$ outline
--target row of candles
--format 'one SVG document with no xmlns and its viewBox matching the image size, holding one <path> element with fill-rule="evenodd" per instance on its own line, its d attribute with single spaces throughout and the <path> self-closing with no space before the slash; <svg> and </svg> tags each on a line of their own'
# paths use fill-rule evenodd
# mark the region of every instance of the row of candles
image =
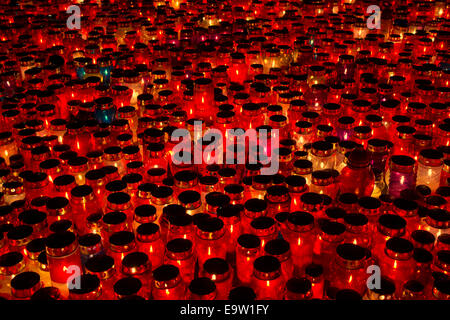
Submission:
<svg viewBox="0 0 450 320">
<path fill-rule="evenodd" d="M 0 44 L 1 115 L 0 152 L 1 203 L 0 210 L 0 294 L 7 299 L 329 299 L 450 299 L 450 216 L 448 209 L 450 166 L 448 106 L 448 8 L 440 1 L 421 4 L 421 10 L 404 11 L 414 2 L 406 1 L 392 8 L 392 19 L 383 18 L 382 30 L 368 30 L 364 18 L 366 3 L 305 1 L 299 7 L 287 1 L 210 4 L 141 2 L 122 4 L 88 2 L 80 5 L 83 13 L 82 29 L 67 31 L 61 23 L 67 3 L 38 8 L 20 3 L 23 16 L 3 7 L 5 27 Z M 178 128 L 186 128 L 194 154 L 208 145 L 208 129 L 218 129 L 228 138 L 228 129 L 278 129 L 279 147 L 270 155 L 280 163 L 277 175 L 260 175 L 261 164 L 176 164 L 171 160 L 178 141 L 171 134 Z M 241 147 L 248 155 L 268 153 L 258 146 L 225 145 L 224 156 Z M 381 267 L 381 288 L 367 287 L 370 266 Z M 196 122 L 206 136 L 195 136 Z"/>
</svg>

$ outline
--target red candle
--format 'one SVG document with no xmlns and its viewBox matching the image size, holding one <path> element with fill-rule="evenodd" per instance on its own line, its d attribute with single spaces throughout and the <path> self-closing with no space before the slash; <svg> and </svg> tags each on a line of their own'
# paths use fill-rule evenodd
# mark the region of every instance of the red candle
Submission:
<svg viewBox="0 0 450 320">
<path fill-rule="evenodd" d="M 153 300 L 184 300 L 185 298 L 186 287 L 182 281 L 179 270 L 176 266 L 163 264 L 159 267 L 153 271 L 153 278 L 151 292 Z"/>
</svg>

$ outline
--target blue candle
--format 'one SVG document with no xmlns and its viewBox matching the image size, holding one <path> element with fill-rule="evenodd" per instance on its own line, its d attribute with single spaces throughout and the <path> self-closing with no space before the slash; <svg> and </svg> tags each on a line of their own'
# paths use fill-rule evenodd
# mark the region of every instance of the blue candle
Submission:
<svg viewBox="0 0 450 320">
<path fill-rule="evenodd" d="M 116 108 L 113 103 L 113 99 L 109 97 L 102 97 L 95 100 L 95 102 L 96 108 L 95 106 L 94 116 L 99 123 L 106 124 L 110 124 L 114 121 L 116 114 Z"/>
<path fill-rule="evenodd" d="M 99 71 L 101 75 L 102 79 L 102 83 L 107 86 L 111 85 L 110 84 L 111 75 L 112 67 L 111 59 L 106 57 L 101 57 L 103 58 L 99 58 L 97 62 L 99 67 Z"/>
</svg>

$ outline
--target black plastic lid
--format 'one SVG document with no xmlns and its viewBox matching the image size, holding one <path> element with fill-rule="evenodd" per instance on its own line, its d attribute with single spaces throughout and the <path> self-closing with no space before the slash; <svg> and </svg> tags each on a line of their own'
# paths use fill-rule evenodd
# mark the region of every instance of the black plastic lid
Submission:
<svg viewBox="0 0 450 320">
<path fill-rule="evenodd" d="M 163 264 L 157 268 L 153 271 L 153 279 L 159 282 L 164 282 L 176 279 L 179 275 L 180 274 L 179 269 L 175 266 L 167 264 Z"/>
<path fill-rule="evenodd" d="M 261 216 L 263 217 L 259 217 L 252 220 L 250 224 L 254 229 L 266 229 L 270 228 L 276 224 L 275 220 L 272 218 L 265 216 Z"/>
<path fill-rule="evenodd" d="M 230 197 L 222 193 L 218 192 L 210 192 L 205 196 L 205 200 L 207 204 L 216 207 L 222 207 L 229 204 L 230 202 Z"/>
<path fill-rule="evenodd" d="M 431 263 L 433 259 L 433 255 L 428 250 L 421 248 L 415 248 L 413 252 L 413 257 L 416 262 L 421 263 Z"/>
<path fill-rule="evenodd" d="M 125 181 L 121 180 L 115 180 L 106 184 L 105 189 L 110 192 L 119 192 L 127 188 L 127 185 Z"/>
<path fill-rule="evenodd" d="M 286 289 L 291 292 L 299 294 L 306 294 L 311 291 L 312 286 L 311 281 L 306 278 L 301 277 L 303 278 L 293 278 L 289 279 L 286 283 Z"/>
<path fill-rule="evenodd" d="M 287 253 L 290 249 L 290 247 L 289 242 L 283 239 L 274 239 L 267 242 L 264 248 L 265 252 L 270 255 L 275 255 L 273 256 L 281 255 Z"/>
<path fill-rule="evenodd" d="M 401 217 L 397 215 L 389 214 L 384 214 L 379 217 L 378 222 L 383 226 L 390 229 L 402 229 L 406 227 L 406 220 Z"/>
<path fill-rule="evenodd" d="M 115 225 L 125 222 L 127 217 L 125 213 L 120 211 L 112 211 L 114 212 L 109 212 L 104 215 L 103 218 L 102 217 L 104 223 L 110 225 Z"/>
<path fill-rule="evenodd" d="M 362 300 L 362 296 L 357 292 L 351 289 L 344 289 L 337 291 L 335 295 L 335 300 L 344 301 L 358 301 Z"/>
<path fill-rule="evenodd" d="M 264 255 L 265 256 L 258 257 L 254 262 L 254 266 L 255 270 L 266 273 L 276 272 L 277 271 L 281 268 L 281 264 L 277 258 L 272 256 Z"/>
<path fill-rule="evenodd" d="M 393 237 L 386 241 L 386 248 L 393 251 L 397 253 L 406 253 L 410 252 L 414 250 L 414 247 L 412 243 L 408 240 L 403 238 L 397 237 Z"/>
<path fill-rule="evenodd" d="M 20 225 L 11 229 L 7 234 L 8 239 L 17 240 L 23 239 L 28 237 L 32 235 L 33 231 L 33 229 L 31 226 L 27 225 Z"/>
<path fill-rule="evenodd" d="M 368 218 L 363 214 L 357 213 L 353 213 L 351 214 L 347 214 L 344 218 L 344 222 L 352 226 L 363 226 L 367 224 L 368 222 Z"/>
<path fill-rule="evenodd" d="M 337 254 L 342 258 L 346 260 L 355 261 L 361 260 L 365 258 L 367 253 L 366 249 L 360 246 L 354 244 L 348 243 L 343 243 L 345 244 L 340 244 L 336 249 Z"/>
<path fill-rule="evenodd" d="M 221 230 L 224 226 L 224 224 L 222 220 L 218 218 L 211 217 L 209 218 L 201 219 L 197 224 L 198 229 L 199 229 L 204 232 L 211 232 L 209 233 L 215 232 Z"/>
<path fill-rule="evenodd" d="M 144 223 L 140 225 L 139 225 L 136 230 L 136 233 L 142 235 L 152 235 L 158 232 L 159 231 L 159 227 L 157 224 L 153 223 Z"/>
<path fill-rule="evenodd" d="M 80 276 L 80 288 L 75 288 L 77 287 L 70 289 L 69 287 L 69 291 L 72 293 L 79 294 L 87 294 L 92 292 L 98 289 L 100 285 L 100 280 L 96 275 L 90 274 L 85 274 Z"/>
<path fill-rule="evenodd" d="M 250 199 L 245 202 L 244 206 L 246 210 L 254 212 L 261 212 L 267 209 L 267 204 L 264 200 L 255 198 L 251 199 Z"/>
<path fill-rule="evenodd" d="M 32 295 L 30 299 L 36 301 L 50 301 L 59 300 L 61 296 L 61 294 L 58 288 L 54 287 L 43 287 L 38 290 Z"/>
<path fill-rule="evenodd" d="M 19 263 L 24 259 L 24 257 L 20 252 L 12 251 L 10 252 L 8 252 L 0 256 L 0 267 L 11 267 L 18 264 Z"/>
<path fill-rule="evenodd" d="M 331 235 L 339 235 L 345 232 L 346 228 L 344 224 L 337 222 L 327 220 L 323 220 L 319 225 L 321 230 L 322 231 L 326 234 Z"/>
<path fill-rule="evenodd" d="M 194 294 L 201 296 L 208 295 L 212 293 L 216 290 L 216 286 L 214 282 L 210 279 L 205 277 L 200 277 L 200 278 L 193 279 L 189 285 L 189 291 Z"/>
<path fill-rule="evenodd" d="M 75 197 L 85 197 L 92 193 L 93 191 L 92 187 L 91 187 L 87 185 L 81 185 L 74 187 L 71 191 L 71 195 Z"/>
<path fill-rule="evenodd" d="M 237 241 L 240 246 L 244 248 L 250 249 L 255 248 L 259 248 L 261 244 L 261 240 L 255 235 L 251 234 L 243 234 L 238 237 Z"/>
<path fill-rule="evenodd" d="M 115 259 L 110 256 L 103 254 L 102 255 L 98 255 L 90 258 L 86 261 L 85 265 L 86 269 L 90 271 L 90 272 L 101 273 L 111 269 L 114 265 L 114 260 Z"/>
<path fill-rule="evenodd" d="M 338 201 L 344 204 L 345 204 L 349 205 L 354 204 L 358 202 L 358 198 L 356 194 L 352 193 L 342 193 L 344 194 L 340 194 L 338 198 Z"/>
<path fill-rule="evenodd" d="M 228 298 L 232 301 L 251 301 L 256 299 L 256 295 L 253 289 L 249 287 L 243 286 L 239 286 L 241 287 L 236 287 L 230 290 Z"/>
<path fill-rule="evenodd" d="M 428 244 L 434 244 L 435 240 L 435 236 L 431 233 L 425 230 L 416 230 L 411 233 L 411 238 L 416 241 L 420 243 L 425 245 Z"/>
<path fill-rule="evenodd" d="M 176 238 L 178 239 L 169 240 L 171 241 L 167 242 L 166 249 L 171 252 L 178 253 L 188 252 L 188 251 L 192 249 L 193 244 L 190 240 L 182 238 Z"/>
<path fill-rule="evenodd" d="M 145 265 L 149 262 L 149 258 L 147 254 L 146 253 L 137 251 L 138 252 L 133 252 L 126 255 L 122 260 L 122 265 L 128 268 L 138 267 L 141 266 Z"/>
<path fill-rule="evenodd" d="M 324 270 L 322 265 L 313 263 L 308 265 L 305 268 L 305 274 L 313 278 L 317 278 L 323 275 Z"/>
<path fill-rule="evenodd" d="M 395 283 L 390 280 L 384 277 L 382 277 L 381 280 L 381 285 L 379 289 L 378 288 L 370 289 L 372 291 L 380 295 L 392 295 L 395 291 Z"/>
<path fill-rule="evenodd" d="M 224 259 L 218 258 L 211 258 L 207 260 L 206 260 L 203 266 L 204 271 L 205 271 L 210 274 L 215 274 L 220 275 L 224 274 L 229 271 L 230 268 L 228 264 Z"/>
<path fill-rule="evenodd" d="M 138 293 L 142 286 L 142 282 L 138 279 L 133 277 L 126 277 L 119 280 L 115 283 L 113 287 L 115 293 L 121 296 L 126 296 L 133 295 L 137 293 Z"/>
<path fill-rule="evenodd" d="M 80 245 L 80 246 L 87 247 L 92 247 L 100 243 L 101 241 L 102 240 L 100 235 L 98 234 L 92 233 L 88 233 L 79 237 L 78 241 Z"/>
<path fill-rule="evenodd" d="M 27 271 L 20 273 L 14 277 L 11 281 L 11 288 L 15 289 L 16 290 L 25 290 L 30 289 L 37 285 L 40 281 L 40 277 L 38 273 L 30 271 Z"/>
<path fill-rule="evenodd" d="M 129 244 L 134 241 L 135 237 L 134 233 L 129 231 L 120 231 L 113 233 L 109 238 L 109 242 L 112 244 L 116 246 L 123 246 Z"/>
</svg>

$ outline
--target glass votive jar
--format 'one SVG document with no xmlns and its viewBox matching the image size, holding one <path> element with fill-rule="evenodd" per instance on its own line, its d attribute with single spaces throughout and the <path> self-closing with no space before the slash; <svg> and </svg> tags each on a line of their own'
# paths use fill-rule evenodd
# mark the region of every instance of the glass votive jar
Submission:
<svg viewBox="0 0 450 320">
<path fill-rule="evenodd" d="M 26 246 L 33 238 L 33 228 L 32 226 L 20 224 L 11 228 L 6 234 L 7 244 L 8 242 L 8 247 L 10 251 L 14 251 L 21 252 L 26 258 Z"/>
<path fill-rule="evenodd" d="M 148 204 L 144 204 L 142 205 L 136 206 L 134 210 L 133 223 L 133 230 L 136 231 L 136 230 L 141 224 L 148 223 L 152 223 L 156 221 L 157 220 L 156 209 L 153 205 Z"/>
<path fill-rule="evenodd" d="M 389 193 L 392 197 L 396 198 L 400 197 L 400 192 L 406 189 L 410 189 L 414 188 L 415 184 L 415 160 L 409 156 L 403 155 L 394 155 L 390 158 L 389 169 L 386 175 L 386 180 L 389 181 Z"/>
<path fill-rule="evenodd" d="M 293 166 L 292 174 L 301 176 L 306 180 L 306 184 L 309 185 L 311 180 L 311 174 L 313 170 L 313 164 L 310 160 L 304 159 L 299 159 L 294 161 Z"/>
<path fill-rule="evenodd" d="M 336 127 L 336 133 L 341 142 L 342 141 L 350 140 L 353 134 L 353 128 L 355 125 L 355 120 L 353 117 L 349 116 L 343 116 L 338 119 Z"/>
<path fill-rule="evenodd" d="M 286 211 L 290 211 L 291 198 L 289 194 L 289 189 L 284 186 L 272 186 L 267 188 L 266 192 L 265 199 L 267 203 L 267 216 L 274 218 L 277 213 Z"/>
<path fill-rule="evenodd" d="M 264 254 L 276 257 L 279 261 L 281 265 L 281 271 L 282 275 L 286 281 L 292 278 L 294 274 L 294 265 L 292 260 L 290 246 L 289 242 L 283 239 L 275 239 L 268 241 L 264 249 Z"/>
<path fill-rule="evenodd" d="M 384 253 L 384 257 L 380 259 L 379 263 L 382 272 L 388 276 L 394 283 L 399 294 L 404 283 L 411 278 L 413 269 L 410 267 L 414 248 L 412 243 L 408 240 L 398 237 L 394 237 L 386 241 Z"/>
<path fill-rule="evenodd" d="M 18 153 L 18 150 L 12 135 L 12 132 L 8 131 L 7 131 L 0 133 L 0 156 L 4 158 L 8 166 L 10 163 L 9 158 L 10 156 Z"/>
<path fill-rule="evenodd" d="M 331 143 L 326 141 L 317 141 L 312 143 L 312 147 L 310 157 L 311 157 L 311 161 L 313 165 L 313 170 L 333 169 L 335 162 L 334 152 L 333 147 Z"/>
<path fill-rule="evenodd" d="M 318 221 L 319 232 L 315 240 L 313 250 L 313 262 L 323 265 L 325 275 L 329 272 L 336 251 L 336 247 L 344 241 L 345 232 L 346 228 L 344 224 L 326 219 L 322 219 Z"/>
<path fill-rule="evenodd" d="M 450 233 L 449 231 L 450 225 L 450 213 L 446 210 L 437 208 L 433 208 L 428 211 L 425 220 L 426 223 L 423 229 L 431 233 L 438 239 L 442 235 Z"/>
<path fill-rule="evenodd" d="M 91 274 L 84 274 L 79 276 L 79 282 L 80 286 L 78 287 L 69 288 L 69 295 L 68 300 L 100 300 L 102 295 L 102 288 L 100 280 L 97 275 Z"/>
<path fill-rule="evenodd" d="M 311 122 L 300 120 L 295 123 L 294 132 L 294 137 L 297 142 L 297 147 L 299 150 L 303 150 L 304 145 L 308 143 L 311 143 L 314 137 L 313 129 L 313 125 Z"/>
<path fill-rule="evenodd" d="M 122 261 L 122 266 L 121 273 L 126 276 L 132 276 L 138 278 L 142 282 L 143 286 L 143 291 L 142 293 L 144 297 L 149 297 L 150 292 L 151 276 L 151 269 L 152 271 L 151 262 L 147 254 L 142 252 L 136 251 L 138 252 L 127 253 L 129 254 L 125 255 Z"/>
<path fill-rule="evenodd" d="M 224 238 L 225 232 L 224 224 L 222 220 L 218 218 L 212 218 L 202 219 L 197 223 L 196 239 L 195 239 L 199 265 L 202 266 L 206 260 L 215 257 L 219 258 L 226 259 L 226 254 L 227 250 L 226 243 Z"/>
<path fill-rule="evenodd" d="M 396 286 L 394 282 L 390 279 L 382 275 L 379 288 L 373 288 L 371 289 L 369 288 L 363 298 L 365 300 L 397 300 L 397 297 L 395 293 L 396 291 Z"/>
<path fill-rule="evenodd" d="M 45 212 L 35 209 L 27 209 L 18 214 L 18 220 L 21 225 L 25 225 L 33 227 L 33 236 L 45 234 L 47 233 L 48 227 L 47 215 Z"/>
<path fill-rule="evenodd" d="M 261 240 L 257 236 L 250 234 L 242 234 L 237 238 L 236 259 L 236 273 L 237 277 L 241 283 L 246 284 L 250 284 L 253 271 L 253 264 L 255 259 L 259 256 L 260 252 L 261 244 Z"/>
<path fill-rule="evenodd" d="M 261 216 L 263 217 L 258 217 L 252 220 L 250 224 L 250 233 L 256 235 L 261 241 L 261 248 L 264 249 L 266 243 L 271 240 L 275 239 L 278 235 L 278 231 L 276 222 L 274 219 L 267 216 Z"/>
<path fill-rule="evenodd" d="M 0 256 L 0 277 L 1 281 L 0 292 L 1 296 L 9 298 L 11 297 L 11 280 L 18 274 L 26 270 L 25 256 L 21 252 L 12 251 L 4 254 Z"/>
<path fill-rule="evenodd" d="M 423 248 L 431 252 L 433 252 L 434 246 L 436 239 L 433 234 L 428 231 L 418 229 L 420 230 L 414 230 L 411 234 L 410 240 L 413 244 L 415 248 Z"/>
<path fill-rule="evenodd" d="M 263 199 L 253 198 L 246 201 L 244 205 L 244 213 L 241 217 L 241 222 L 242 232 L 247 233 L 251 233 L 251 228 L 250 224 L 254 218 L 265 216 L 267 213 L 267 204 Z"/>
<path fill-rule="evenodd" d="M 450 300 L 450 280 L 448 279 L 442 278 L 444 279 L 436 279 L 434 282 L 432 290 L 432 298 L 438 300 Z"/>
<path fill-rule="evenodd" d="M 161 238 L 158 225 L 154 223 L 143 223 L 136 228 L 136 239 L 138 250 L 147 254 L 150 260 L 153 270 L 163 264 L 164 246 L 164 242 Z"/>
<path fill-rule="evenodd" d="M 164 263 L 176 266 L 179 270 L 182 278 L 185 284 L 190 283 L 194 278 L 195 265 L 196 257 L 194 250 L 193 243 L 191 240 L 181 238 L 177 238 L 171 240 L 167 242 L 165 255 L 164 256 Z"/>
<path fill-rule="evenodd" d="M 49 181 L 46 173 L 42 172 L 31 172 L 24 177 L 24 185 L 26 190 L 27 198 L 32 200 L 33 199 L 49 193 L 52 186 Z"/>
<path fill-rule="evenodd" d="M 358 196 L 369 196 L 372 194 L 375 180 L 374 175 L 370 167 L 370 154 L 365 150 L 357 148 L 350 153 L 347 158 L 347 166 L 343 168 L 338 178 L 340 192 L 345 193 L 347 192 L 354 193 Z"/>
<path fill-rule="evenodd" d="M 335 183 L 335 178 L 333 174 L 330 170 L 317 170 L 312 172 L 312 176 L 311 180 L 310 191 L 318 194 L 322 194 L 327 195 L 333 198 L 336 196 L 337 191 Z"/>
<path fill-rule="evenodd" d="M 312 286 L 311 281 L 304 277 L 299 278 L 293 278 L 289 279 L 286 283 L 286 289 L 284 297 L 284 300 L 308 300 L 313 298 Z"/>
<path fill-rule="evenodd" d="M 394 213 L 404 218 L 407 223 L 407 230 L 408 234 L 415 230 L 419 229 L 420 218 L 418 214 L 418 205 L 416 201 L 402 198 L 398 198 L 393 201 L 393 213 Z"/>
<path fill-rule="evenodd" d="M 324 196 L 313 192 L 307 192 L 302 194 L 300 198 L 301 202 L 301 210 L 308 212 L 314 215 L 320 215 L 322 210 L 324 206 Z"/>
<path fill-rule="evenodd" d="M 130 227 L 132 225 L 133 217 L 134 214 L 130 196 L 128 193 L 124 192 L 113 192 L 107 196 L 107 209 L 111 210 L 112 211 L 120 211 L 126 214 L 127 216 L 127 222 Z"/>
<path fill-rule="evenodd" d="M 18 200 L 25 200 L 26 195 L 24 190 L 23 183 L 18 181 L 9 181 L 3 183 L 3 188 L 4 198 L 5 204 L 10 204 Z"/>
<path fill-rule="evenodd" d="M 39 273 L 32 271 L 26 271 L 16 275 L 11 281 L 10 286 L 11 284 L 11 292 L 13 299 L 22 300 L 26 300 L 30 299 L 33 294 L 43 286 Z"/>
<path fill-rule="evenodd" d="M 157 210 L 157 216 L 160 217 L 160 223 L 162 223 L 162 217 L 161 216 L 163 212 L 163 209 L 173 201 L 173 190 L 171 187 L 165 186 L 162 185 L 152 189 L 151 191 L 151 195 L 150 200 L 151 200 L 151 204 L 155 206 Z M 162 229 L 161 233 L 164 237 L 166 234 L 166 230 Z"/>
<path fill-rule="evenodd" d="M 226 230 L 225 233 L 225 237 L 229 239 L 227 246 L 227 256 L 232 258 L 234 256 L 236 248 L 236 243 L 237 239 L 241 233 L 241 228 L 240 219 L 241 213 L 243 210 L 243 205 L 227 205 L 217 209 L 217 217 L 223 221 Z"/>
<path fill-rule="evenodd" d="M 143 297 L 144 289 L 142 283 L 138 278 L 132 277 L 125 277 L 120 279 L 115 282 L 113 287 L 114 293 L 115 298 L 120 300 L 125 299 L 132 297 Z"/>
<path fill-rule="evenodd" d="M 350 213 L 345 215 L 343 219 L 346 227 L 346 232 L 344 236 L 344 243 L 351 243 L 367 249 L 371 247 L 371 238 L 370 234 L 371 230 L 367 216 L 361 213 Z"/>
<path fill-rule="evenodd" d="M 339 245 L 336 249 L 337 257 L 336 255 L 335 262 L 331 268 L 329 278 L 330 282 L 330 286 L 339 289 L 353 289 L 361 295 L 365 294 L 367 283 L 367 276 L 365 263 L 368 252 L 366 248 L 350 243 L 345 243 Z"/>
<path fill-rule="evenodd" d="M 48 301 L 61 300 L 62 298 L 61 293 L 58 288 L 50 286 L 45 286 L 47 287 L 42 287 L 38 290 L 31 296 L 30 300 L 37 301 Z"/>
<path fill-rule="evenodd" d="M 303 275 L 304 274 L 307 279 L 311 282 L 312 286 L 312 292 L 313 296 L 311 296 L 315 299 L 323 299 L 324 293 L 325 281 L 324 277 L 323 272 L 324 271 L 322 265 L 313 263 L 306 265 L 304 273 L 300 273 Z"/>
<path fill-rule="evenodd" d="M 432 192 L 436 191 L 440 184 L 440 177 L 443 165 L 443 160 L 442 162 L 443 155 L 440 151 L 433 149 L 425 149 L 420 152 L 418 160 L 417 172 L 416 185 L 425 185 L 429 186 Z"/>
<path fill-rule="evenodd" d="M 168 217 L 169 227 L 167 235 L 167 242 L 173 239 L 180 238 L 188 239 L 194 242 L 195 238 L 193 220 L 192 216 L 186 213 L 186 214 L 177 215 L 173 215 Z"/>
<path fill-rule="evenodd" d="M 295 268 L 294 273 L 297 275 L 302 274 L 306 265 L 312 263 L 313 253 L 313 245 L 316 235 L 314 228 L 314 217 L 310 213 L 298 211 L 289 214 L 286 223 L 285 221 L 286 227 L 282 229 L 282 235 L 285 240 L 289 242 L 292 256 L 292 260 Z"/>
<path fill-rule="evenodd" d="M 122 262 L 124 257 L 128 254 L 132 252 L 136 251 L 136 245 L 135 236 L 133 232 L 127 231 L 116 231 L 108 238 L 109 246 L 107 250 L 107 254 L 114 258 L 115 264 L 117 270 L 122 270 Z"/>
<path fill-rule="evenodd" d="M 399 216 L 394 214 L 386 213 L 379 216 L 375 232 L 372 235 L 372 247 L 371 251 L 373 257 L 381 259 L 384 251 L 386 241 L 393 237 L 400 237 L 405 236 L 406 232 L 406 223 L 405 219 Z"/>
<path fill-rule="evenodd" d="M 118 168 L 118 174 L 122 176 L 125 172 L 125 162 L 123 158 L 122 151 L 122 149 L 118 146 L 111 146 L 109 147 L 108 147 L 103 150 L 104 154 L 104 163 L 103 161 L 104 166 L 114 166 Z"/>
<path fill-rule="evenodd" d="M 114 300 L 114 289 L 113 287 L 117 280 L 118 275 L 115 268 L 114 263 L 114 259 L 108 255 L 103 254 L 89 258 L 85 263 L 86 273 L 96 275 L 100 281 L 102 290 L 101 300 Z"/>
<path fill-rule="evenodd" d="M 88 232 L 86 229 L 86 221 L 90 216 L 100 214 L 101 217 L 103 214 L 102 208 L 99 208 L 96 195 L 94 195 L 93 190 L 90 186 L 86 185 L 81 185 L 73 188 L 70 192 L 70 199 L 72 210 L 72 212 L 78 212 L 74 217 L 73 215 L 74 222 L 79 234 L 83 234 Z"/>
<path fill-rule="evenodd" d="M 71 175 L 61 175 L 54 178 L 53 183 L 53 194 L 56 196 L 61 196 L 70 199 L 71 190 L 76 186 L 75 179 L 75 177 Z"/>
<path fill-rule="evenodd" d="M 284 288 L 285 281 L 281 274 L 281 265 L 277 258 L 270 256 L 265 255 L 257 258 L 254 262 L 254 266 L 252 280 L 252 287 L 257 295 L 257 299 L 262 300 L 281 300 L 284 294 L 284 290 L 279 288 Z"/>
<path fill-rule="evenodd" d="M 85 175 L 88 170 L 88 159 L 85 157 L 76 157 L 69 159 L 68 163 L 70 172 L 75 178 L 76 184 L 81 185 L 85 184 Z"/>
<path fill-rule="evenodd" d="M 52 283 L 60 289 L 63 295 L 67 292 L 69 283 L 68 280 L 73 273 L 77 271 L 81 272 L 82 269 L 79 246 L 76 235 L 69 231 L 50 234 L 46 239 L 46 253 L 48 266 Z"/>
<path fill-rule="evenodd" d="M 182 215 L 186 214 L 186 210 L 183 206 L 176 204 L 168 204 L 162 209 L 162 213 L 159 218 L 159 222 L 161 237 L 166 243 L 167 241 L 167 235 L 169 227 L 169 217 L 172 216 Z"/>
<path fill-rule="evenodd" d="M 228 264 L 226 260 L 218 258 L 213 258 L 206 260 L 202 268 L 201 275 L 212 280 L 215 283 L 217 292 L 216 299 L 221 300 L 226 300 L 230 291 L 232 287 L 232 281 L 233 279 L 231 266 Z"/>
<path fill-rule="evenodd" d="M 153 278 L 151 290 L 152 299 L 157 300 L 185 300 L 186 287 L 182 280 L 179 270 L 176 266 L 164 264 L 159 267 L 153 271 Z"/>
<path fill-rule="evenodd" d="M 89 233 L 84 235 L 80 236 L 78 240 L 80 248 L 80 254 L 82 265 L 85 267 L 87 260 L 93 257 L 105 254 L 101 236 L 98 234 L 93 233 Z"/>
<path fill-rule="evenodd" d="M 217 289 L 214 281 L 209 278 L 205 277 L 198 277 L 200 278 L 193 279 L 188 286 L 188 290 L 186 298 L 189 300 L 215 300 L 217 296 Z"/>
</svg>

